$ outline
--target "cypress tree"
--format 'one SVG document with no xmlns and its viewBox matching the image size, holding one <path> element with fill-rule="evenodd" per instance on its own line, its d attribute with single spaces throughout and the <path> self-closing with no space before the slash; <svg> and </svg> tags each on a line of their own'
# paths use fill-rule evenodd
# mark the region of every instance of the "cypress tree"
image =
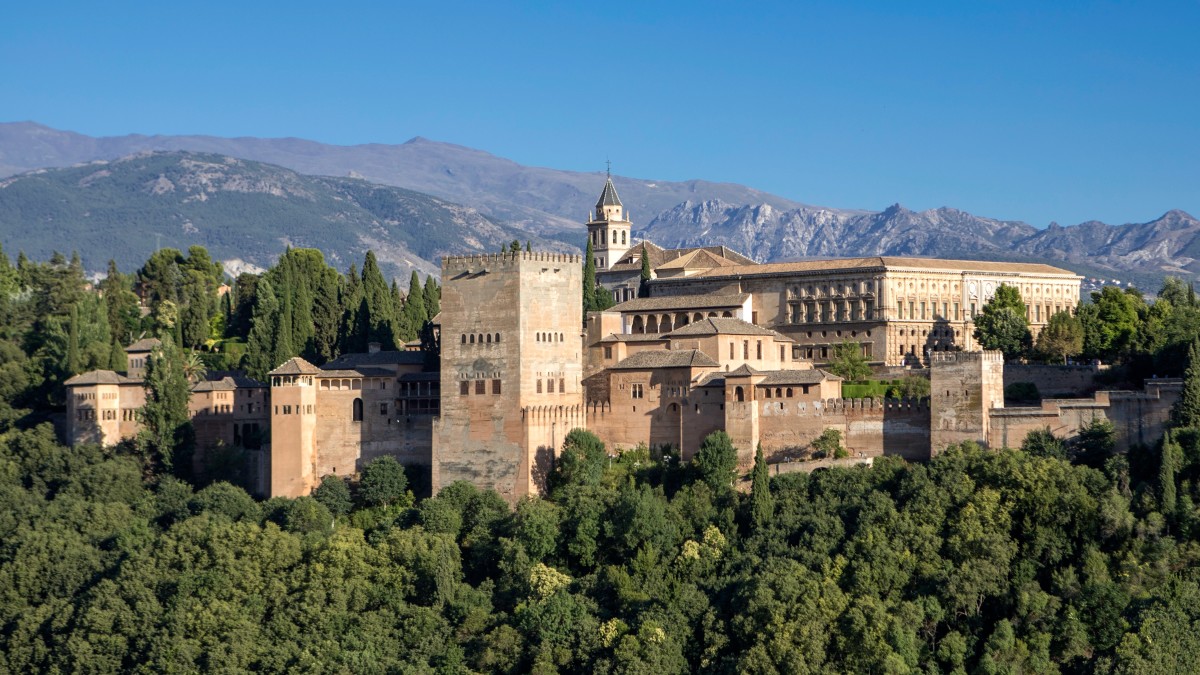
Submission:
<svg viewBox="0 0 1200 675">
<path fill-rule="evenodd" d="M 440 313 L 440 295 L 441 289 L 433 275 L 427 276 L 423 291 L 426 307 L 426 313 L 430 321 Z"/>
<path fill-rule="evenodd" d="M 411 275 L 408 293 L 403 309 L 403 319 L 402 323 L 405 327 L 405 331 L 401 337 L 403 341 L 407 341 L 416 339 L 421 329 L 429 319 L 423 290 L 415 269 Z"/>
<path fill-rule="evenodd" d="M 1175 515 L 1177 503 L 1177 497 L 1176 474 L 1180 464 L 1181 449 L 1174 436 L 1172 431 L 1168 430 L 1164 436 L 1163 440 L 1160 461 L 1159 481 L 1160 511 L 1170 519 Z"/>
<path fill-rule="evenodd" d="M 127 372 L 127 359 L 126 354 L 118 339 L 113 339 L 110 348 L 109 359 L 107 368 L 115 372 Z"/>
<path fill-rule="evenodd" d="M 168 470 L 176 466 L 185 471 L 189 468 L 190 457 L 194 435 L 188 412 L 190 389 L 184 370 L 183 357 L 170 335 L 164 335 L 161 344 L 152 351 L 147 361 L 145 377 L 146 401 L 142 409 L 143 428 L 139 436 L 138 444 L 151 466 L 158 465 Z"/>
<path fill-rule="evenodd" d="M 187 303 L 180 312 L 181 332 L 183 339 L 182 345 L 193 348 L 197 348 L 205 342 L 209 335 L 210 330 L 209 321 L 209 299 L 204 281 L 196 272 L 190 272 L 188 282 L 185 291 L 185 298 Z"/>
<path fill-rule="evenodd" d="M 373 251 L 367 251 L 362 272 L 362 282 L 363 296 L 368 312 L 365 323 L 367 327 L 367 342 L 379 342 L 384 349 L 394 349 L 396 345 L 394 331 L 397 318 L 393 307 L 388 285 L 379 268 Z"/>
<path fill-rule="evenodd" d="M 293 341 L 293 295 L 285 291 L 282 295 L 283 298 L 278 316 L 275 341 L 272 360 L 272 369 L 280 365 L 298 354 Z"/>
<path fill-rule="evenodd" d="M 347 275 L 341 292 L 342 322 L 339 338 L 342 353 L 361 352 L 366 350 L 366 335 L 361 329 L 362 324 L 359 320 L 359 314 L 362 307 L 362 285 L 356 266 L 352 264 Z"/>
<path fill-rule="evenodd" d="M 529 240 L 527 240 L 525 246 L 525 252 L 532 252 L 531 249 L 531 244 Z"/>
<path fill-rule="evenodd" d="M 773 516 L 774 505 L 769 486 L 769 469 L 765 460 L 761 442 L 756 447 L 755 461 L 752 478 L 751 505 L 751 515 L 756 528 L 761 528 L 767 525 Z"/>
<path fill-rule="evenodd" d="M 586 246 L 583 277 L 583 296 L 582 300 L 584 319 L 586 321 L 588 312 L 594 311 L 596 279 L 596 271 L 592 241 L 590 236 Z"/>
<path fill-rule="evenodd" d="M 1188 361 L 1184 376 L 1183 389 L 1180 397 L 1177 401 L 1172 412 L 1174 426 L 1181 427 L 1200 428 L 1200 338 L 1196 338 L 1190 346 L 1188 352 Z"/>
<path fill-rule="evenodd" d="M 641 267 L 638 297 L 647 297 L 649 293 L 648 283 L 652 276 L 651 268 L 646 247 L 643 242 L 640 258 Z"/>
<path fill-rule="evenodd" d="M 266 376 L 277 364 L 273 363 L 275 352 L 275 337 L 278 326 L 279 305 L 270 281 L 265 276 L 258 281 L 253 309 L 245 359 L 247 372 L 254 378 L 265 381 Z"/>
<path fill-rule="evenodd" d="M 79 373 L 81 364 L 79 338 L 79 318 L 78 305 L 72 305 L 68 325 L 68 337 L 65 370 L 68 377 Z"/>
</svg>

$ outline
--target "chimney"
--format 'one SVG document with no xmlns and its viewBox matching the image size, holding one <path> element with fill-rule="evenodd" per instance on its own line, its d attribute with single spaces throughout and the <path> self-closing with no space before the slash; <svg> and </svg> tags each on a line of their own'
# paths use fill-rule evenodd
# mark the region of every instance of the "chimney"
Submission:
<svg viewBox="0 0 1200 675">
<path fill-rule="evenodd" d="M 380 352 L 381 348 L 381 342 L 368 342 L 368 353 L 372 354 Z"/>
</svg>

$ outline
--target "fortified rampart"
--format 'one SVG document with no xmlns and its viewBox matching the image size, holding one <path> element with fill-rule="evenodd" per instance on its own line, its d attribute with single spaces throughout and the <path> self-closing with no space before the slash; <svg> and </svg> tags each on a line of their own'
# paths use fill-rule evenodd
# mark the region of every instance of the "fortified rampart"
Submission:
<svg viewBox="0 0 1200 675">
<path fill-rule="evenodd" d="M 1015 383 L 1027 382 L 1035 385 L 1043 398 L 1054 398 L 1089 396 L 1097 390 L 1096 378 L 1108 368 L 1106 366 L 1092 365 L 1058 365 L 1005 363 L 1004 384 L 1007 387 Z"/>
</svg>

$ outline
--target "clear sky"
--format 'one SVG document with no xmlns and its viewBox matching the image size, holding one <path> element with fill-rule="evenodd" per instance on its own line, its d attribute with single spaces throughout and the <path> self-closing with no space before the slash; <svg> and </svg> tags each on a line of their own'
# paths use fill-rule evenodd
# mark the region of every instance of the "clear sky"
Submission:
<svg viewBox="0 0 1200 675">
<path fill-rule="evenodd" d="M 0 14 L 0 121 L 31 120 L 92 135 L 143 133 L 303 137 L 336 144 L 399 143 L 417 135 L 479 148 L 525 164 L 600 171 L 611 157 L 615 174 L 659 180 L 703 179 L 741 183 L 807 203 L 878 210 L 896 202 L 917 210 L 948 205 L 990 217 L 1067 224 L 1093 219 L 1114 223 L 1147 221 L 1174 207 L 1200 217 L 1200 2 L 907 2 L 851 3 L 687 2 L 428 3 L 292 2 L 65 2 L 14 0 Z"/>
</svg>

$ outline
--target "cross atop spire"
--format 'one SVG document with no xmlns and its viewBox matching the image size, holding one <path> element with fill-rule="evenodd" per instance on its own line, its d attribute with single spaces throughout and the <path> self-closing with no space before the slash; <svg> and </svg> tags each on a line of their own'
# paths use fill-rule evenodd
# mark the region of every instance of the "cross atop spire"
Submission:
<svg viewBox="0 0 1200 675">
<path fill-rule="evenodd" d="M 611 160 L 610 160 L 606 158 L 606 174 L 607 178 L 611 179 Z"/>
</svg>

